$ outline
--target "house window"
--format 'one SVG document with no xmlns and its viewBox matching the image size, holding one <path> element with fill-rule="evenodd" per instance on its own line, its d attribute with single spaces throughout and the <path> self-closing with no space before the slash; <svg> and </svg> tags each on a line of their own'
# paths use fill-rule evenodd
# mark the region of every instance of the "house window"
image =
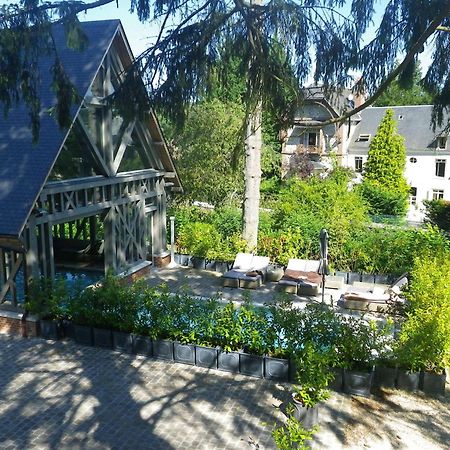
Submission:
<svg viewBox="0 0 450 450">
<path fill-rule="evenodd" d="M 436 159 L 435 164 L 435 176 L 440 177 L 444 177 L 445 175 L 445 170 L 446 160 L 444 159 Z"/>
<path fill-rule="evenodd" d="M 357 140 L 359 142 L 368 142 L 370 139 L 371 135 L 369 134 L 360 134 Z"/>
<path fill-rule="evenodd" d="M 432 192 L 432 199 L 435 200 L 443 199 L 444 195 L 444 191 L 440 189 L 434 189 Z"/>
<path fill-rule="evenodd" d="M 410 190 L 410 204 L 412 205 L 416 205 L 417 199 L 417 187 L 411 187 Z"/>
<path fill-rule="evenodd" d="M 359 173 L 362 173 L 363 167 L 363 158 L 361 157 L 356 156 L 355 159 L 355 171 Z"/>
<path fill-rule="evenodd" d="M 411 157 L 409 161 L 411 162 L 409 163 L 417 163 L 417 158 L 413 157 Z"/>
<path fill-rule="evenodd" d="M 308 132 L 307 137 L 308 146 L 311 147 L 316 147 L 317 145 L 317 132 Z"/>
<path fill-rule="evenodd" d="M 446 148 L 447 138 L 446 136 L 441 136 L 437 137 L 437 148 L 440 149 L 444 149 Z"/>
</svg>

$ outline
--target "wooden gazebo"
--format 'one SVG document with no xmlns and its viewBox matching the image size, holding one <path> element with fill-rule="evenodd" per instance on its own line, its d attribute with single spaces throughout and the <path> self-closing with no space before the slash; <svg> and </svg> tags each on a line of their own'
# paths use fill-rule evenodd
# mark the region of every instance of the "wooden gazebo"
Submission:
<svg viewBox="0 0 450 450">
<path fill-rule="evenodd" d="M 152 111 L 131 119 L 125 119 L 104 100 L 123 82 L 124 71 L 134 60 L 119 20 L 84 22 L 83 28 L 88 38 L 87 48 L 80 52 L 67 48 L 63 26 L 55 26 L 53 33 L 60 59 L 81 99 L 73 110 L 73 122 L 68 130 L 60 129 L 55 120 L 46 113 L 55 103 L 55 97 L 50 87 L 51 82 L 48 58 L 42 57 L 40 95 L 42 114 L 39 142 L 33 146 L 27 110 L 23 104 L 16 105 L 0 123 L 0 302 L 16 305 L 24 293 L 18 292 L 19 285 L 25 289 L 30 277 L 54 278 L 57 261 L 92 263 L 117 273 L 131 270 L 149 260 L 159 260 L 166 256 L 166 202 L 168 191 L 181 190 L 181 185 L 156 117 Z"/>
</svg>

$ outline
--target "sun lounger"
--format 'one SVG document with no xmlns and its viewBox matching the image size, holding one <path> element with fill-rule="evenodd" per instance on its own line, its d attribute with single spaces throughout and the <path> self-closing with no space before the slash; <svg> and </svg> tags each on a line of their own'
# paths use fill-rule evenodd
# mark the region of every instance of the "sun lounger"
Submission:
<svg viewBox="0 0 450 450">
<path fill-rule="evenodd" d="M 320 285 L 321 287 L 322 277 L 318 273 L 320 262 L 315 260 L 290 259 L 284 275 L 278 282 L 278 287 L 281 291 L 307 296 L 314 296 L 318 294 Z"/>
<path fill-rule="evenodd" d="M 406 301 L 399 296 L 401 289 L 407 282 L 407 277 L 406 274 L 400 277 L 391 285 L 379 285 L 371 283 L 358 282 L 354 282 L 341 297 L 338 303 L 345 308 L 352 309 L 382 312 L 387 311 L 390 304 L 397 303 L 402 304 Z"/>
<path fill-rule="evenodd" d="M 238 253 L 233 264 L 232 269 L 223 275 L 223 286 L 228 287 L 254 289 L 260 286 L 265 279 L 269 262 L 269 257 L 258 256 L 246 253 Z"/>
</svg>

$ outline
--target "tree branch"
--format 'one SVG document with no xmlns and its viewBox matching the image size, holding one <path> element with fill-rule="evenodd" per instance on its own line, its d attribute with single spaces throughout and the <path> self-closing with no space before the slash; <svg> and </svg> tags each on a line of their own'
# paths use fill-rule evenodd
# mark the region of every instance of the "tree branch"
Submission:
<svg viewBox="0 0 450 450">
<path fill-rule="evenodd" d="M 62 7 L 73 6 L 73 10 L 70 12 L 77 14 L 81 12 L 100 7 L 116 1 L 117 0 L 97 0 L 91 3 L 77 2 L 65 2 L 49 3 L 45 3 L 36 7 L 24 10 L 14 13 L 0 14 L 0 20 L 2 21 L 6 20 L 26 14 L 33 13 L 56 10 Z M 54 21 L 59 23 L 60 20 Z"/>
<path fill-rule="evenodd" d="M 375 102 L 387 88 L 390 84 L 403 70 L 413 59 L 415 55 L 420 52 L 428 38 L 437 30 L 441 28 L 440 24 L 450 13 L 450 1 L 449 1 L 444 11 L 432 21 L 408 52 L 399 66 L 391 72 L 389 76 L 383 81 L 373 95 L 367 99 L 364 103 L 359 106 L 335 119 L 331 119 L 322 123 L 321 126 L 337 123 L 341 123 L 358 113 Z"/>
</svg>

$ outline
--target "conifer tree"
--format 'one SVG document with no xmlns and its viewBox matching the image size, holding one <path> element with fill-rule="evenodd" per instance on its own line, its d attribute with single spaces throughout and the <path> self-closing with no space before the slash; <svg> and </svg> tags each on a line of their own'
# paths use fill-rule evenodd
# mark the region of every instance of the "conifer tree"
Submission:
<svg viewBox="0 0 450 450">
<path fill-rule="evenodd" d="M 311 75 L 316 83 L 322 83 L 327 88 L 344 85 L 350 80 L 349 71 L 356 70 L 362 75 L 354 90 L 369 94 L 368 100 L 357 108 L 329 121 L 336 123 L 347 119 L 375 101 L 398 75 L 404 84 L 413 77 L 418 55 L 427 43 L 432 51 L 432 63 L 424 78 L 424 87 L 433 93 L 435 101 L 434 120 L 443 120 L 443 108 L 450 104 L 449 33 L 442 31 L 450 26 L 450 0 L 397 0 L 387 2 L 380 24 L 373 40 L 363 46 L 362 39 L 374 16 L 374 0 L 241 0 L 131 0 L 129 9 L 143 21 L 156 20 L 162 27 L 155 45 L 142 54 L 116 98 L 125 100 L 133 105 L 143 102 L 142 90 L 133 102 L 130 98 L 129 84 L 135 82 L 137 73 L 145 78 L 151 106 L 160 106 L 167 113 L 182 120 L 186 106 L 192 104 L 207 87 L 211 70 L 226 47 L 229 56 L 241 60 L 240 74 L 246 81 L 245 101 L 247 114 L 243 129 L 247 157 L 245 177 L 244 222 L 248 221 L 249 248 L 255 246 L 258 223 L 261 136 L 261 117 L 268 106 L 278 109 L 283 118 L 287 118 L 286 109 L 302 101 L 301 88 Z M 38 132 L 40 108 L 36 88 L 40 76 L 34 72 L 37 54 L 54 52 L 51 41 L 51 23 L 63 23 L 67 31 L 68 44 L 82 48 L 82 31 L 77 18 L 78 13 L 109 4 L 114 5 L 118 0 L 63 1 L 21 0 L 0 8 L 0 100 L 6 111 L 19 99 L 28 103 L 35 137 Z M 58 96 L 57 115 L 60 125 L 67 125 L 71 102 L 75 95 L 55 54 L 53 87 Z M 400 64 L 394 68 L 398 54 L 404 55 Z M 227 74 L 225 69 L 220 80 L 226 82 Z"/>
<path fill-rule="evenodd" d="M 364 167 L 363 184 L 362 186 L 363 192 L 369 203 L 373 214 L 403 215 L 406 211 L 409 188 L 404 174 L 406 162 L 406 148 L 404 142 L 404 138 L 397 133 L 396 125 L 392 109 L 388 109 L 380 124 L 374 137 L 369 146 L 368 157 L 367 161 Z"/>
</svg>

